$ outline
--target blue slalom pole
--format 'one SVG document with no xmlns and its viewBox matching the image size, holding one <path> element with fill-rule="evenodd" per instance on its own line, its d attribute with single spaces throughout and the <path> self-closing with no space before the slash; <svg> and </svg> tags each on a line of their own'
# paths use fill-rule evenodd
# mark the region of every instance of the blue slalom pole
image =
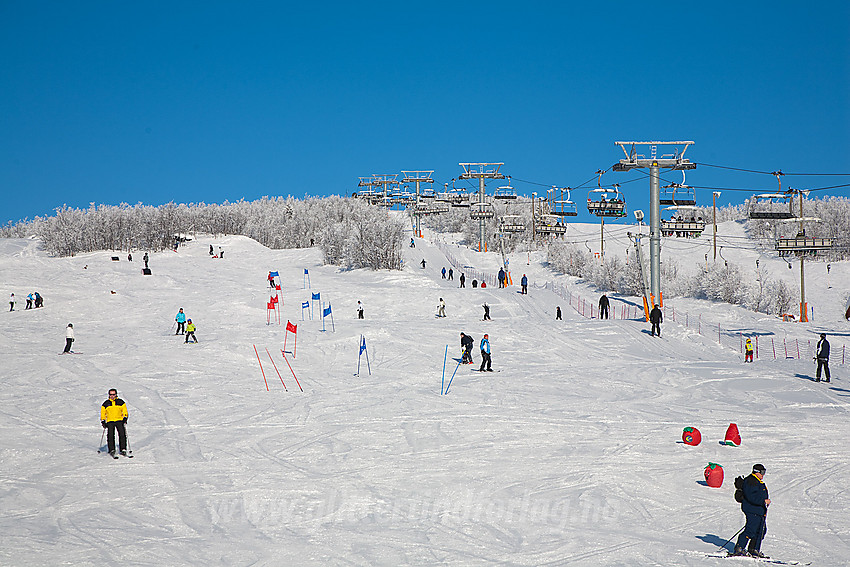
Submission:
<svg viewBox="0 0 850 567">
<path fill-rule="evenodd" d="M 447 394 L 452 382 L 457 370 L 462 362 L 459 361 L 446 388 L 445 392 L 446 396 Z"/>
<path fill-rule="evenodd" d="M 446 347 L 444 357 L 444 362 L 441 381 L 441 395 L 445 394 L 444 393 L 444 387 L 445 381 L 444 381 L 447 356 L 448 345 L 446 345 Z"/>
</svg>

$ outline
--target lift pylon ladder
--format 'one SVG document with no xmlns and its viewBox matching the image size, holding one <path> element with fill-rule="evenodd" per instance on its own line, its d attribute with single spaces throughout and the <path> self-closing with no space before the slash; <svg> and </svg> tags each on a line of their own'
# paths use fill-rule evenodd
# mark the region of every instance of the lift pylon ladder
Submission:
<svg viewBox="0 0 850 567">
<path fill-rule="evenodd" d="M 612 166 L 612 170 L 616 172 L 627 172 L 637 168 L 648 168 L 650 172 L 650 260 L 651 296 L 658 298 L 659 305 L 664 306 L 660 288 L 660 264 L 661 234 L 659 169 L 686 170 L 696 169 L 696 164 L 683 157 L 689 146 L 695 143 L 691 141 L 616 141 L 615 145 L 620 147 L 626 157 Z M 659 158 L 657 150 L 658 146 L 673 146 L 674 150 L 673 154 L 662 154 Z M 637 152 L 638 146 L 649 146 L 650 152 L 649 156 Z"/>
<path fill-rule="evenodd" d="M 505 163 L 501 162 L 495 162 L 491 163 L 458 163 L 465 170 L 458 178 L 464 180 L 479 179 L 479 203 L 485 203 L 485 179 L 505 179 L 505 175 L 499 172 L 499 168 Z M 479 216 L 479 251 L 487 251 L 485 226 L 487 218 L 483 216 Z M 481 207 L 483 212 L 483 205 Z"/>
<path fill-rule="evenodd" d="M 641 239 L 642 235 L 638 234 L 636 235 L 629 232 L 627 235 L 633 241 L 640 275 L 640 279 L 643 289 L 643 302 L 646 321 L 649 321 L 650 303 L 654 303 L 654 298 L 652 297 L 646 271 L 641 243 Z"/>
<path fill-rule="evenodd" d="M 402 170 L 402 183 L 415 183 L 415 195 L 412 203 L 414 206 L 414 235 L 421 238 L 421 229 L 419 216 L 424 213 L 418 212 L 421 204 L 420 183 L 428 183 L 432 189 L 434 181 L 432 177 L 434 170 L 426 170 L 406 171 Z"/>
</svg>

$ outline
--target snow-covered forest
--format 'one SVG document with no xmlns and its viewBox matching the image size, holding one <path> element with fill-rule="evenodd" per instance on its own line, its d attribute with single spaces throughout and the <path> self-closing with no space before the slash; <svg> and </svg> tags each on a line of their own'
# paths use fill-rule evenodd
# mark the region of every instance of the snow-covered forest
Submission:
<svg viewBox="0 0 850 567">
<path fill-rule="evenodd" d="M 111 205 L 91 205 L 88 209 L 58 208 L 55 215 L 7 225 L 0 232 L 3 237 L 38 237 L 47 253 L 58 257 L 103 250 L 162 250 L 171 247 L 176 235 L 210 234 L 214 236 L 245 235 L 274 250 L 320 246 L 324 262 L 346 268 L 401 269 L 405 225 L 399 216 L 355 198 L 333 196 L 300 199 L 279 197 L 219 204 Z M 737 263 L 707 264 L 698 269 L 680 265 L 674 257 L 661 264 L 665 293 L 669 297 L 690 297 L 726 302 L 773 315 L 787 312 L 800 292 L 797 286 L 771 276 L 762 268 L 754 282 L 746 282 Z M 547 252 L 549 265 L 560 272 L 585 279 L 601 288 L 631 295 L 641 295 L 642 284 L 637 263 L 616 255 L 606 255 L 601 262 L 584 240 L 577 239 L 568 231 L 563 237 L 532 240 L 527 233 L 500 234 L 497 221 L 486 223 L 487 239 L 494 251 L 509 253 L 543 249 Z M 817 257 L 826 261 L 850 258 L 850 199 L 835 197 L 803 200 L 804 217 L 821 219 L 802 223 L 807 234 L 836 240 L 836 248 Z M 716 208 L 716 222 L 735 221 L 742 223 L 749 240 L 739 245 L 770 252 L 775 238 L 795 235 L 801 228 L 798 222 L 780 223 L 747 219 L 748 203 Z M 479 224 L 470 218 L 469 209 L 450 207 L 446 213 L 422 217 L 422 225 L 438 233 L 460 233 L 465 244 L 477 243 Z M 511 203 L 497 202 L 493 205 L 498 218 L 510 214 L 516 223 L 532 226 L 532 201 L 522 197 Z M 711 224 L 715 211 L 709 207 L 698 207 L 691 213 Z"/>
</svg>

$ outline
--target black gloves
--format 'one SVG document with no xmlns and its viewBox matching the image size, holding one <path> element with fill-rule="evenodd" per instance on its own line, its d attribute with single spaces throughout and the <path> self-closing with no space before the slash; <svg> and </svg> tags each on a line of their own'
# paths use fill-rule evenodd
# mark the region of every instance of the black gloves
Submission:
<svg viewBox="0 0 850 567">
<path fill-rule="evenodd" d="M 105 429 L 107 428 L 107 424 L 105 420 L 104 422 L 102 419 L 101 423 L 103 428 Z"/>
<path fill-rule="evenodd" d="M 128 423 L 127 422 L 127 417 L 124 417 L 122 421 L 123 421 L 124 424 Z"/>
</svg>

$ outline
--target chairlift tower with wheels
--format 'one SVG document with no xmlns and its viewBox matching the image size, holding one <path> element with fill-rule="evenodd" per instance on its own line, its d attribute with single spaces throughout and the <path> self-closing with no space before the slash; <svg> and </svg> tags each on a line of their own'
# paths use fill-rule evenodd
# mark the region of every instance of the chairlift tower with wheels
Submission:
<svg viewBox="0 0 850 567">
<path fill-rule="evenodd" d="M 626 172 L 640 168 L 648 168 L 650 172 L 650 275 L 651 282 L 650 297 L 650 303 L 663 306 L 663 299 L 661 293 L 660 272 L 661 228 L 659 169 L 686 170 L 696 169 L 696 164 L 685 158 L 684 154 L 693 141 L 651 141 L 645 142 L 629 141 L 618 141 L 614 144 L 620 146 L 626 157 L 613 165 L 613 171 L 620 172 Z M 659 158 L 657 151 L 657 146 L 674 146 L 674 154 L 662 154 Z M 637 153 L 637 146 L 650 146 L 650 156 Z"/>
<path fill-rule="evenodd" d="M 416 192 L 414 206 L 414 223 L 415 221 L 414 231 L 414 235 L 421 238 L 420 214 L 418 213 L 420 202 L 420 183 L 424 182 L 429 183 L 432 188 L 434 181 L 432 177 L 434 170 L 418 171 L 403 171 L 402 172 L 403 178 L 400 183 L 415 183 Z"/>
<path fill-rule="evenodd" d="M 782 256 L 797 255 L 800 260 L 800 288 L 801 292 L 800 311 L 800 322 L 808 322 L 808 311 L 805 296 L 805 281 L 804 260 L 807 255 L 815 255 L 821 251 L 827 251 L 833 248 L 833 239 L 806 237 L 803 222 L 806 221 L 821 221 L 816 217 L 803 217 L 803 196 L 807 191 L 789 189 L 786 193 L 790 196 L 799 194 L 799 202 L 800 208 L 799 217 L 784 220 L 787 222 L 800 222 L 799 230 L 796 236 L 791 238 L 777 238 L 775 244 L 776 251 Z"/>
<path fill-rule="evenodd" d="M 502 161 L 497 163 L 458 163 L 465 170 L 458 178 L 462 180 L 478 179 L 479 183 L 479 198 L 477 207 L 479 224 L 479 251 L 486 251 L 486 238 L 485 227 L 487 218 L 487 204 L 485 200 L 485 179 L 505 179 L 505 175 L 499 172 L 500 167 L 505 164 Z M 474 219 L 477 215 L 472 215 Z M 489 218 L 493 218 L 491 214 Z"/>
</svg>

